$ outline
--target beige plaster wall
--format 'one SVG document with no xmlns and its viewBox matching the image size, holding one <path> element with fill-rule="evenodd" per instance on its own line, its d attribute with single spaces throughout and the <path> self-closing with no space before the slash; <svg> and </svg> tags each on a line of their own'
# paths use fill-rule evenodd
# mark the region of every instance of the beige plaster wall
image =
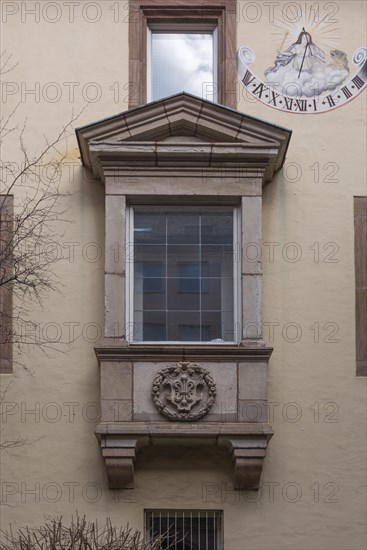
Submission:
<svg viewBox="0 0 367 550">
<path fill-rule="evenodd" d="M 104 242 L 104 196 L 101 183 L 89 180 L 78 165 L 76 138 L 69 139 L 69 156 L 63 174 L 62 189 L 70 192 L 68 217 L 75 223 L 62 226 L 64 259 L 54 267 L 64 286 L 62 294 L 50 294 L 45 300 L 44 311 L 35 311 L 42 335 L 51 338 L 56 331 L 67 342 L 73 329 L 75 338 L 68 353 L 49 352 L 49 357 L 37 350 L 15 355 L 14 375 L 1 376 L 2 389 L 10 382 L 2 417 L 2 440 L 26 439 L 26 444 L 2 453 L 2 525 L 39 524 L 46 518 L 62 514 L 66 519 L 76 511 L 98 519 L 108 516 L 117 523 L 127 523 L 143 529 L 143 508 L 208 508 L 224 510 L 225 550 L 261 549 L 324 550 L 357 550 L 364 549 L 365 379 L 355 377 L 354 314 L 353 196 L 366 194 L 365 94 L 331 113 L 305 116 L 284 113 L 241 98 L 239 110 L 294 130 L 285 168 L 265 190 L 263 203 L 265 243 L 263 254 L 265 341 L 275 347 L 269 368 L 270 419 L 275 432 L 265 459 L 262 490 L 258 493 L 233 492 L 231 463 L 224 454 L 212 455 L 200 449 L 187 456 L 174 449 L 163 452 L 147 449 L 137 458 L 136 489 L 113 493 L 107 489 L 106 476 L 94 430 L 98 416 L 99 372 L 93 349 L 103 322 L 103 258 L 93 261 Z M 28 117 L 25 137 L 30 150 L 37 152 L 42 146 L 44 134 L 51 137 L 92 98 L 94 89 L 101 93 L 100 99 L 90 103 L 77 122 L 78 126 L 127 109 L 128 85 L 127 60 L 128 47 L 126 2 L 78 2 L 73 23 L 69 22 L 71 6 L 66 2 L 2 2 L 2 40 L 18 65 L 2 80 L 17 83 L 19 90 L 3 98 L 2 109 L 9 112 L 20 101 L 15 120 L 20 124 Z M 274 4 L 274 16 L 281 21 L 285 2 L 239 2 L 238 46 L 248 45 L 257 53 L 253 71 L 261 78 L 264 69 L 272 64 L 278 44 L 272 34 L 274 26 L 269 20 L 269 5 Z M 339 8 L 334 16 L 338 48 L 347 52 L 350 63 L 354 50 L 366 44 L 364 2 L 350 0 L 329 3 Z M 8 159 L 20 161 L 16 134 L 11 135 L 4 149 Z M 335 183 L 322 181 L 331 170 L 326 163 L 336 163 Z M 60 100 L 51 103 L 53 81 L 63 91 Z M 40 4 L 40 21 L 25 11 L 33 8 Z M 289 243 L 296 243 L 300 261 L 289 261 L 294 250 Z M 24 95 L 25 89 L 37 88 L 39 82 L 40 96 Z M 72 100 L 67 82 L 80 83 Z M 330 13 L 323 2 L 317 2 L 321 14 Z M 320 181 L 315 182 L 315 162 L 319 165 Z M 262 15 L 258 21 L 250 23 L 259 7 Z M 61 14 L 57 23 L 47 21 Z M 274 261 L 268 253 L 274 246 Z M 306 2 L 296 2 L 304 9 Z"/>
</svg>

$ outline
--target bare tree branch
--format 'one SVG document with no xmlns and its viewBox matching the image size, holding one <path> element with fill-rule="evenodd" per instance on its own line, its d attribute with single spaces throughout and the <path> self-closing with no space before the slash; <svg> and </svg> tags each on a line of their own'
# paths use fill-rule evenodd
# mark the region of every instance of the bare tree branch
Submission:
<svg viewBox="0 0 367 550">
<path fill-rule="evenodd" d="M 59 291 L 62 287 L 53 270 L 54 264 L 61 258 L 54 252 L 60 250 L 60 228 L 63 222 L 69 222 L 65 215 L 67 210 L 64 200 L 69 194 L 61 191 L 62 172 L 65 161 L 68 157 L 68 141 L 74 130 L 74 124 L 85 110 L 86 106 L 76 115 L 72 113 L 70 119 L 52 140 L 44 136 L 44 146 L 40 152 L 31 156 L 28 150 L 25 137 L 27 126 L 26 119 L 19 133 L 19 150 L 22 155 L 22 163 L 1 161 L 0 216 L 0 292 L 11 292 L 13 297 L 13 312 L 9 314 L 9 307 L 5 308 L 0 295 L 0 343 L 32 344 L 45 349 L 58 348 L 47 342 L 28 342 L 19 330 L 20 322 L 27 322 L 35 302 L 42 306 L 44 295 L 50 291 Z M 4 125 L 0 130 L 0 141 L 18 128 L 10 123 L 17 109 L 17 105 L 5 120 Z M 10 199 L 14 206 L 13 214 L 9 209 Z"/>
<path fill-rule="evenodd" d="M 123 528 L 114 526 L 108 518 L 103 527 L 98 527 L 97 521 L 90 522 L 84 517 L 77 516 L 76 519 L 72 519 L 70 527 L 64 524 L 62 518 L 50 520 L 36 530 L 26 527 L 15 532 L 10 525 L 9 531 L 1 531 L 2 537 L 0 544 L 0 550 L 118 550 L 161 550 L 164 537 L 156 537 L 150 542 L 145 542 L 142 533 L 132 530 L 128 525 Z M 173 541 L 171 536 L 171 544 L 163 546 L 168 550 L 177 546 L 177 541 Z"/>
</svg>

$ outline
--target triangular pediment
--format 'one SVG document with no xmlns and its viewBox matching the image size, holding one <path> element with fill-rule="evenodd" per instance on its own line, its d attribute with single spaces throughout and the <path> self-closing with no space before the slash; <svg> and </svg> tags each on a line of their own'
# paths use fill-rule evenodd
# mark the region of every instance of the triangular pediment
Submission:
<svg viewBox="0 0 367 550">
<path fill-rule="evenodd" d="M 157 144 L 177 145 L 182 144 L 202 144 L 211 145 L 216 144 L 246 147 L 248 151 L 272 151 L 271 156 L 276 157 L 274 169 L 278 169 L 283 163 L 291 134 L 291 131 L 212 102 L 184 93 L 150 103 L 82 127 L 76 130 L 83 164 L 92 167 L 91 148 L 102 154 L 105 148 L 106 154 L 118 155 L 119 146 L 124 146 L 124 152 L 128 146 L 151 146 Z"/>
</svg>

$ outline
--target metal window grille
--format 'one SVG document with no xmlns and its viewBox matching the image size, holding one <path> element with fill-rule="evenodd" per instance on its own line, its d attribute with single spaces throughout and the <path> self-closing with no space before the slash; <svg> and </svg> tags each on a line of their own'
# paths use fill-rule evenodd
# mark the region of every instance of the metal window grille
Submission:
<svg viewBox="0 0 367 550">
<path fill-rule="evenodd" d="M 160 542 L 158 548 L 161 550 L 223 550 L 223 531 L 222 526 L 223 516 L 221 511 L 208 511 L 202 510 L 198 511 L 182 510 L 148 510 L 145 514 L 145 528 L 147 541 L 150 542 L 158 538 Z"/>
</svg>

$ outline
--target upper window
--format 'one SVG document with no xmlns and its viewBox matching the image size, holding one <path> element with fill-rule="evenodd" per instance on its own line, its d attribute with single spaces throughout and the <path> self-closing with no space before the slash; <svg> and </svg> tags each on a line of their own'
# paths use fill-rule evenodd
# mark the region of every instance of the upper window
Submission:
<svg viewBox="0 0 367 550">
<path fill-rule="evenodd" d="M 235 108 L 237 100 L 236 43 L 236 0 L 205 0 L 192 0 L 183 6 L 181 0 L 170 0 L 160 3 L 155 0 L 130 0 L 129 5 L 129 108 L 184 91 L 211 101 Z"/>
<path fill-rule="evenodd" d="M 148 56 L 147 71 L 148 101 L 156 100 L 185 91 L 211 101 L 217 101 L 217 49 L 216 30 L 201 27 L 189 26 L 186 31 L 181 24 L 178 29 L 151 25 L 148 31 Z"/>
<path fill-rule="evenodd" d="M 128 273 L 128 313 L 131 341 L 210 342 L 233 342 L 238 339 L 235 333 L 237 296 L 236 287 L 237 276 L 235 272 L 237 264 L 234 260 L 233 247 L 236 237 L 236 217 L 233 207 L 212 208 L 206 207 L 167 208 L 135 207 L 130 210 L 128 234 L 128 241 L 133 248 Z"/>
<path fill-rule="evenodd" d="M 153 511 L 146 511 L 145 521 L 146 525 L 146 537 L 149 542 L 157 538 L 160 542 L 158 546 L 159 550 L 169 550 L 174 548 L 178 550 L 223 550 L 222 512 L 218 511 L 205 511 L 155 510 Z"/>
</svg>

